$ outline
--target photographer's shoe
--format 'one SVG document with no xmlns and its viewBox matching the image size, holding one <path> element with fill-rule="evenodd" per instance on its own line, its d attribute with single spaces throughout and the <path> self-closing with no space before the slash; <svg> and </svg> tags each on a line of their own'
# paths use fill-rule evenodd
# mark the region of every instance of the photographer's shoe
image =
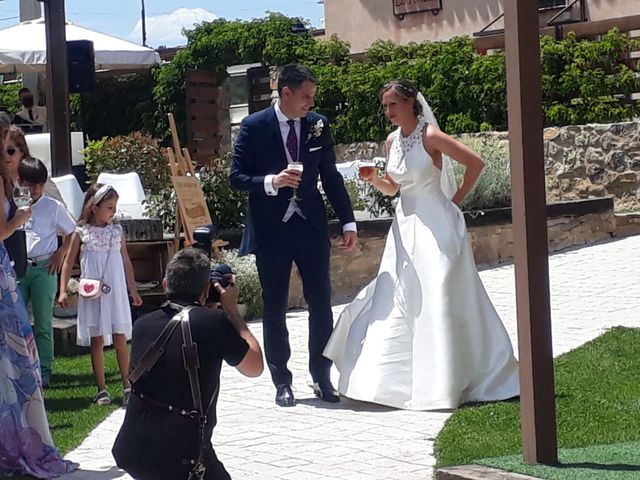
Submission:
<svg viewBox="0 0 640 480">
<path fill-rule="evenodd" d="M 339 394 L 328 380 L 327 382 L 318 383 L 318 382 L 312 384 L 311 387 L 313 389 L 315 396 L 319 398 L 324 401 L 331 403 L 336 403 L 340 402 Z"/>
<path fill-rule="evenodd" d="M 276 394 L 275 401 L 278 406 L 285 407 L 291 407 L 296 405 L 295 398 L 290 385 L 286 384 L 281 384 L 276 387 Z"/>
</svg>

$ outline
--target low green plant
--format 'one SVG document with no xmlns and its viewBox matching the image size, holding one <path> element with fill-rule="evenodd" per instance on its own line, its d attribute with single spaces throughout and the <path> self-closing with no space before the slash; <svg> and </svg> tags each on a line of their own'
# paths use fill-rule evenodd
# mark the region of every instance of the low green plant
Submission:
<svg viewBox="0 0 640 480">
<path fill-rule="evenodd" d="M 99 140 L 89 142 L 84 151 L 84 155 L 87 172 L 90 182 L 95 183 L 99 174 L 104 172 L 115 173 L 125 173 L 134 172 L 138 173 L 145 191 L 153 195 L 157 195 L 169 185 L 169 172 L 168 159 L 156 141 L 150 135 L 136 132 L 127 135 L 112 137 L 105 137 Z"/>
<path fill-rule="evenodd" d="M 256 264 L 255 255 L 238 256 L 238 249 L 226 250 L 222 249 L 219 257 L 218 262 L 227 264 L 232 269 L 236 276 L 236 283 L 239 289 L 239 297 L 238 302 L 247 305 L 247 314 L 248 318 L 253 318 L 260 317 L 263 312 L 263 308 L 262 289 L 259 278 Z"/>
<path fill-rule="evenodd" d="M 366 208 L 365 202 L 362 196 L 361 187 L 358 181 L 354 180 L 344 180 L 344 184 L 350 199 L 353 210 L 362 210 Z M 323 191 L 321 191 L 325 205 L 326 215 L 329 220 L 336 220 L 338 217 L 333 207 Z"/>
<path fill-rule="evenodd" d="M 460 140 L 481 157 L 485 164 L 484 168 L 474 187 L 464 199 L 462 207 L 464 211 L 477 211 L 511 206 L 510 169 L 508 143 L 489 136 L 462 136 Z M 458 185 L 461 183 L 464 172 L 464 166 L 454 161 L 454 171 Z"/>
</svg>

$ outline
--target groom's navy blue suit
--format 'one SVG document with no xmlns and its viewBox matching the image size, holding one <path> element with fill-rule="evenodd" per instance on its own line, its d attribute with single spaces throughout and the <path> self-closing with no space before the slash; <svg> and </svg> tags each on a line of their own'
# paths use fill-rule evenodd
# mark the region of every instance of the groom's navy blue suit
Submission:
<svg viewBox="0 0 640 480">
<path fill-rule="evenodd" d="M 315 383 L 329 381 L 330 361 L 321 355 L 333 328 L 330 294 L 329 256 L 330 250 L 325 206 L 317 185 L 319 176 L 326 194 L 343 225 L 354 222 L 353 212 L 342 178 L 335 165 L 335 154 L 327 118 L 312 112 L 301 119 L 299 141 L 299 160 L 305 165 L 297 195 L 301 199 L 296 203 L 306 219 L 296 213 L 286 222 L 282 222 L 293 194 L 292 188 L 280 188 L 275 195 L 267 195 L 265 188 L 265 176 L 277 174 L 287 168 L 288 160 L 275 109 L 271 107 L 246 117 L 241 125 L 235 144 L 230 176 L 231 184 L 236 188 L 249 192 L 249 208 L 240 254 L 255 253 L 262 288 L 265 308 L 263 322 L 266 359 L 275 385 L 291 384 L 292 376 L 287 367 L 290 351 L 285 317 L 288 304 L 289 281 L 292 263 L 295 262 L 302 278 L 304 295 L 309 307 L 309 369 Z"/>
</svg>

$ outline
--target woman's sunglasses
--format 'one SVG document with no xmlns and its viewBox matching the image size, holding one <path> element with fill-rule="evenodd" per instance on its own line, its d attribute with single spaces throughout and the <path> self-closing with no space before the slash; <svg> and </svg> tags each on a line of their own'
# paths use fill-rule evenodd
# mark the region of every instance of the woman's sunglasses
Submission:
<svg viewBox="0 0 640 480">
<path fill-rule="evenodd" d="M 18 151 L 18 149 L 11 147 L 6 149 L 6 153 L 10 156 L 11 156 L 15 155 Z"/>
</svg>

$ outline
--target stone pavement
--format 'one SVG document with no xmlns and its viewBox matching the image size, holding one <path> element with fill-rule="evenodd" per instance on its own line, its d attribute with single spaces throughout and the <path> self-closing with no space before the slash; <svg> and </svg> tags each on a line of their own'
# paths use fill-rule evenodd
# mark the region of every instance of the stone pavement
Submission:
<svg viewBox="0 0 640 480">
<path fill-rule="evenodd" d="M 344 399 L 340 404 L 332 405 L 316 401 L 306 383 L 306 356 L 307 314 L 302 310 L 288 315 L 293 355 L 291 362 L 298 404 L 295 408 L 281 409 L 273 404 L 274 391 L 267 374 L 258 379 L 247 379 L 228 366 L 224 368 L 219 405 L 219 424 L 213 437 L 216 451 L 234 479 L 251 480 L 291 479 L 406 480 L 431 478 L 434 461 L 433 441 L 451 412 L 420 412 L 402 411 Z M 554 355 L 562 354 L 594 338 L 610 327 L 620 325 L 640 327 L 640 236 L 556 254 L 551 257 L 550 266 Z M 109 451 L 125 412 L 120 409 L 93 431 L 80 447 L 66 457 L 81 464 L 81 470 L 63 478 L 71 480 L 130 479 L 115 467 Z M 515 344 L 516 336 L 514 274 L 512 264 L 482 271 L 482 279 Z M 259 339 L 262 333 L 260 324 L 252 324 L 251 329 Z M 337 315 L 342 307 L 337 305 L 333 310 Z"/>
</svg>

